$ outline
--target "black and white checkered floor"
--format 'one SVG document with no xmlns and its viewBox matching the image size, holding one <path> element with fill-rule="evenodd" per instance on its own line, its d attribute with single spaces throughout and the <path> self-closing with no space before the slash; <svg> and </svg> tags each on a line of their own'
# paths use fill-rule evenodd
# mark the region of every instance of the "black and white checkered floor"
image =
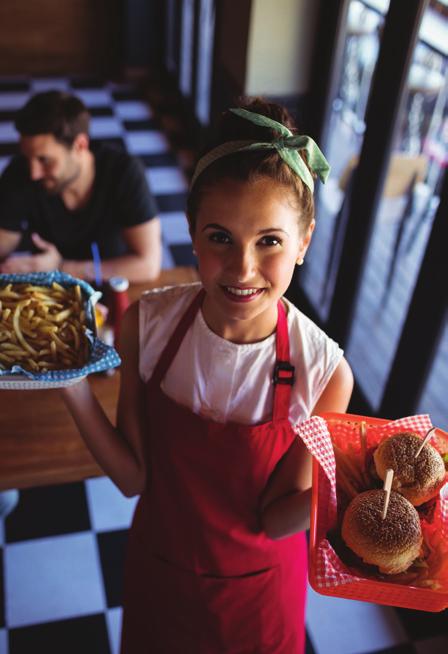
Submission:
<svg viewBox="0 0 448 654">
<path fill-rule="evenodd" d="M 21 491 L 19 504 L 4 522 L 0 518 L 0 654 L 27 654 L 32 651 L 49 654 L 114 654 L 118 652 L 121 614 L 121 583 L 124 548 L 135 501 L 124 498 L 106 477 L 76 483 Z M 65 79 L 0 80 L 0 169 L 14 150 L 17 139 L 12 123 L 14 113 L 33 92 L 55 87 L 74 90 L 86 103 L 93 114 L 91 137 L 120 143 L 143 160 L 151 186 L 159 204 L 164 242 L 164 268 L 193 262 L 185 218 L 183 213 L 187 183 L 166 137 L 159 129 L 150 109 L 130 87 Z M 309 590 L 307 654 L 440 654 L 448 652 L 448 611 L 438 614 L 398 610 L 365 603 L 324 597 Z"/>
</svg>

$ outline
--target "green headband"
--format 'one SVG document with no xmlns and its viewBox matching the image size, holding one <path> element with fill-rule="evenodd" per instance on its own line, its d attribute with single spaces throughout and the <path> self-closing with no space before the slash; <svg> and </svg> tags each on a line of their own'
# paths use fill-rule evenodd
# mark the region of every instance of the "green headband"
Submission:
<svg viewBox="0 0 448 654">
<path fill-rule="evenodd" d="M 259 142 L 252 140 L 239 140 L 226 142 L 211 150 L 198 161 L 191 183 L 192 188 L 198 177 L 210 164 L 224 156 L 242 151 L 250 151 L 267 149 L 276 150 L 293 172 L 299 176 L 312 192 L 314 191 L 314 183 L 309 168 L 325 183 L 330 171 L 330 166 L 314 140 L 307 136 L 301 135 L 295 135 L 284 125 L 263 115 L 239 108 L 231 108 L 231 112 L 260 126 L 270 128 L 277 132 L 281 135 L 269 142 Z M 297 150 L 305 150 L 307 154 L 308 167 Z"/>
</svg>

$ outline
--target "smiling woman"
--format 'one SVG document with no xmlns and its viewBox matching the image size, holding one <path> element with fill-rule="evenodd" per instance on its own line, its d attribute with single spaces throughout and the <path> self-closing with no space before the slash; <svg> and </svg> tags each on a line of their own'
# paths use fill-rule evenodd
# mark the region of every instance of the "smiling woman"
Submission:
<svg viewBox="0 0 448 654">
<path fill-rule="evenodd" d="M 85 383 L 63 393 L 83 436 L 100 464 L 126 495 L 140 494 L 129 540 L 123 611 L 122 653 L 137 654 L 150 643 L 152 651 L 176 654 L 241 651 L 301 654 L 304 650 L 304 613 L 307 561 L 304 529 L 308 527 L 312 457 L 292 426 L 309 418 L 314 411 L 346 411 L 353 378 L 338 346 L 283 296 L 297 264 L 303 260 L 314 229 L 313 175 L 316 171 L 325 179 L 326 160 L 309 137 L 294 137 L 287 126 L 289 118 L 281 107 L 258 100 L 241 111 L 229 111 L 224 117 L 223 144 L 240 139 L 252 142 L 254 148 L 203 161 L 196 170 L 188 210 L 190 230 L 198 261 L 200 283 L 159 289 L 146 294 L 126 312 L 121 329 L 121 383 L 116 430 L 108 422 Z"/>
<path fill-rule="evenodd" d="M 277 316 L 277 303 L 288 287 L 296 263 L 302 260 L 311 238 L 314 221 L 305 229 L 300 226 L 292 192 L 281 187 L 267 177 L 249 183 L 239 182 L 230 179 L 210 188 L 204 193 L 196 219 L 192 237 L 198 260 L 199 273 L 207 295 L 203 305 L 203 316 L 214 332 L 233 342 L 252 342 L 263 339 L 275 331 Z"/>
</svg>

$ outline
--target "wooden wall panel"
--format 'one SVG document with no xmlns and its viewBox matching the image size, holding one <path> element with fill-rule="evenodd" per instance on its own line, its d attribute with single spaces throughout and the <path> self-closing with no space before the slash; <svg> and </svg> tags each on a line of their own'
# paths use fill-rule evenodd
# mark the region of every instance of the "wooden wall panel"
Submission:
<svg viewBox="0 0 448 654">
<path fill-rule="evenodd" d="M 121 49 L 121 10 L 122 0 L 0 0 L 0 75 L 46 75 L 75 73 L 80 74 L 111 75 L 119 64 Z"/>
</svg>

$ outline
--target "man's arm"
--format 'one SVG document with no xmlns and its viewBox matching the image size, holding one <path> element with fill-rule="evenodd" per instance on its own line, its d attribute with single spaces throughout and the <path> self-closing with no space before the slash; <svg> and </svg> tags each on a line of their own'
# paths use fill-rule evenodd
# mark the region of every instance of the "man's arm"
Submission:
<svg viewBox="0 0 448 654">
<path fill-rule="evenodd" d="M 161 264 L 161 230 L 159 218 L 154 218 L 145 223 L 124 229 L 122 234 L 130 253 L 122 256 L 102 261 L 102 273 L 104 280 L 116 275 L 124 276 L 132 282 L 141 282 L 153 280 L 159 275 Z M 61 270 L 74 276 L 89 280 L 95 280 L 95 274 L 93 261 L 77 261 L 63 260 Z"/>
<path fill-rule="evenodd" d="M 146 173 L 141 160 L 126 153 L 117 153 L 103 148 L 101 157 L 96 163 L 104 162 L 106 156 L 109 163 L 108 174 L 102 177 L 104 185 L 115 192 L 107 194 L 108 202 L 114 204 L 110 208 L 110 213 L 114 216 L 113 223 L 120 226 L 121 236 L 127 246 L 128 254 L 119 257 L 104 259 L 102 263 L 102 273 L 105 280 L 115 275 L 125 276 L 131 281 L 142 282 L 154 279 L 159 276 L 161 265 L 161 231 L 156 202 L 150 190 Z M 82 276 L 91 280 L 95 279 L 93 261 L 80 263 L 72 261 L 64 261 L 63 270 L 77 276 Z"/>
<path fill-rule="evenodd" d="M 21 156 L 13 156 L 0 176 L 0 262 L 4 261 L 8 256 L 16 250 L 20 243 L 25 229 L 25 224 L 33 214 L 34 206 L 30 193 L 28 172 L 25 159 Z"/>
<path fill-rule="evenodd" d="M 4 259 L 17 248 L 20 242 L 22 236 L 20 232 L 15 232 L 7 230 L 0 228 L 0 261 Z"/>
<path fill-rule="evenodd" d="M 157 217 L 150 221 L 127 229 L 123 231 L 123 237 L 131 253 L 122 256 L 102 261 L 102 276 L 106 280 L 115 275 L 124 276 L 132 282 L 141 282 L 153 280 L 159 275 L 161 263 L 161 235 L 160 222 Z M 8 257 L 9 253 L 19 244 L 21 234 L 0 230 L 0 262 L 3 257 L 4 262 L 0 264 L 0 272 L 7 273 L 24 273 L 46 271 L 59 269 L 76 277 L 91 281 L 95 280 L 95 273 L 93 260 L 63 260 L 56 247 L 52 244 L 42 239 L 37 235 L 33 235 L 33 241 L 40 250 L 39 254 L 16 257 Z M 8 234 L 14 234 L 15 239 L 9 238 Z M 7 235 L 3 244 L 3 232 Z"/>
</svg>

